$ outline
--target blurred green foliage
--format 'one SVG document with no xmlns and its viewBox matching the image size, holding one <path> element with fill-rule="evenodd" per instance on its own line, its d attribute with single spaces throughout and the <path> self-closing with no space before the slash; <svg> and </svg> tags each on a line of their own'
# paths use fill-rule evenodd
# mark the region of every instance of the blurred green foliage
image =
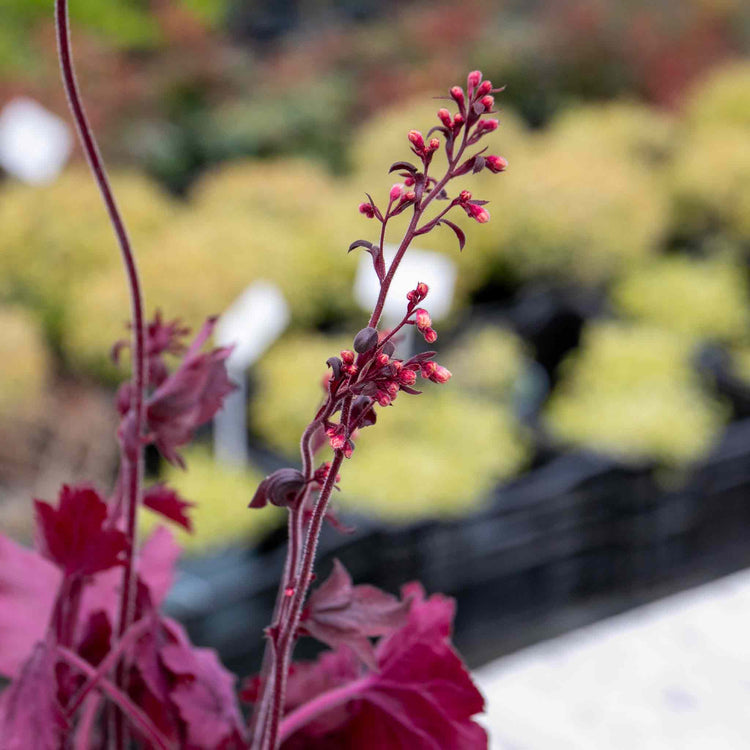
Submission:
<svg viewBox="0 0 750 750">
<path fill-rule="evenodd" d="M 631 325 L 615 322 L 600 322 L 586 328 L 580 351 L 564 363 L 563 377 L 546 408 L 546 423 L 551 432 L 563 443 L 613 455 L 624 461 L 679 465 L 701 457 L 715 443 L 726 418 L 726 410 L 704 390 L 690 360 L 693 351 L 689 341 L 664 330 L 644 325 Z"/>
<path fill-rule="evenodd" d="M 4 417 L 27 416 L 38 412 L 43 409 L 42 397 L 51 380 L 51 360 L 39 325 L 34 315 L 28 310 L 17 307 L 4 307 L 0 308 L 0 360 L 3 364 L 0 370 L 0 411 Z"/>
<path fill-rule="evenodd" d="M 441 228 L 415 245 L 447 254 L 459 264 L 456 307 L 466 306 L 495 285 L 558 284 L 597 291 L 621 322 L 588 322 L 580 349 L 571 353 L 545 413 L 549 429 L 562 443 L 601 449 L 627 460 L 683 463 L 699 457 L 712 443 L 728 414 L 691 371 L 692 349 L 709 339 L 732 348 L 741 369 L 750 313 L 745 266 L 750 243 L 750 126 L 749 65 L 735 64 L 696 87 L 683 113 L 668 115 L 630 101 L 598 106 L 565 106 L 546 130 L 532 130 L 502 104 L 496 150 L 511 163 L 505 175 L 480 174 L 461 183 L 488 201 L 493 220 L 483 227 L 456 216 L 469 235 L 466 249 L 459 257 L 454 236 Z M 414 126 L 425 132 L 436 122 L 437 103 L 422 102 L 372 117 L 357 132 L 349 158 L 352 174 L 343 177 L 303 158 L 234 161 L 205 173 L 192 187 L 185 202 L 176 202 L 141 175 L 114 170 L 115 187 L 138 252 L 149 313 L 157 306 L 197 328 L 206 316 L 223 311 L 253 280 L 270 279 L 281 287 L 292 309 L 292 329 L 252 371 L 255 390 L 249 407 L 251 430 L 275 449 L 295 460 L 299 437 L 320 399 L 326 359 L 352 341 L 318 333 L 363 322 L 351 294 L 358 256 L 345 254 L 352 239 L 377 240 L 377 226 L 356 211 L 366 189 L 381 203 L 396 176 L 386 174 L 390 162 L 409 156 L 406 134 Z M 489 325 L 461 334 L 439 357 L 456 375 L 445 389 L 432 388 L 416 401 L 400 396 L 396 409 L 385 409 L 378 430 L 363 430 L 340 500 L 362 509 L 377 494 L 377 512 L 391 518 L 410 518 L 472 506 L 494 482 L 521 470 L 533 448 L 510 411 L 515 388 L 532 353 L 509 331 Z M 129 306 L 119 254 L 94 185 L 82 168 L 72 168 L 53 186 L 31 189 L 8 180 L 0 185 L 0 304 L 14 306 L 9 330 L 29 330 L 28 352 L 19 344 L 18 362 L 38 361 L 41 340 L 68 370 L 112 382 L 116 373 L 106 357 L 111 343 L 124 335 Z M 262 125 L 228 108 L 224 125 L 241 140 L 257 125 L 259 143 L 282 136 L 284 117 L 274 119 L 271 106 Z M 210 459 L 197 455 L 186 477 L 211 477 Z M 216 478 L 248 489 L 256 477 Z M 186 486 L 185 495 L 200 501 L 203 490 Z M 223 494 L 206 484 L 209 497 Z"/>
</svg>

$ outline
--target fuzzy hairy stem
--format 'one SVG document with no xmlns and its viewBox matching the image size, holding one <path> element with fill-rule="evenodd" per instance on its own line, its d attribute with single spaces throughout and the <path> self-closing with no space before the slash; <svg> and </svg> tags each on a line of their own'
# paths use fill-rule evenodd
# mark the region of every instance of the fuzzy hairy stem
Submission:
<svg viewBox="0 0 750 750">
<path fill-rule="evenodd" d="M 81 144 L 107 210 L 112 227 L 119 245 L 130 291 L 132 326 L 132 399 L 130 407 L 133 419 L 132 430 L 138 441 L 142 435 L 145 416 L 145 383 L 146 375 L 144 309 L 141 285 L 134 255 L 126 227 L 114 196 L 96 140 L 85 112 L 75 75 L 70 37 L 67 0 L 55 0 L 55 11 L 59 61 L 64 85 Z M 135 552 L 137 541 L 137 517 L 142 481 L 142 448 L 138 444 L 134 455 L 128 456 L 124 448 L 121 452 L 126 533 L 129 541 L 124 570 L 117 633 L 121 638 L 132 621 L 136 584 Z M 124 680 L 124 668 L 118 670 L 117 684 L 121 686 Z M 119 745 L 124 746 L 125 740 L 120 736 Z"/>
</svg>

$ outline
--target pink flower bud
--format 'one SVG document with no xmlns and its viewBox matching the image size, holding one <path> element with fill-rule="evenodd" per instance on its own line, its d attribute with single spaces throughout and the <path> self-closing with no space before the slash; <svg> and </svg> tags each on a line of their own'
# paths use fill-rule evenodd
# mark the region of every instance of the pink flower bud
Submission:
<svg viewBox="0 0 750 750">
<path fill-rule="evenodd" d="M 427 284 L 423 282 L 419 282 L 415 290 L 421 298 L 425 298 L 428 294 L 429 288 Z"/>
<path fill-rule="evenodd" d="M 462 190 L 459 196 L 459 199 L 461 203 L 466 203 L 472 199 L 472 194 L 471 192 L 467 190 Z"/>
<path fill-rule="evenodd" d="M 489 95 L 485 95 L 487 96 L 482 97 L 480 101 L 484 108 L 485 112 L 491 111 L 494 105 L 494 97 Z"/>
<path fill-rule="evenodd" d="M 382 352 L 378 355 L 377 359 L 377 363 L 381 366 L 385 366 L 388 365 L 390 360 L 388 355 L 383 352 Z"/>
<path fill-rule="evenodd" d="M 434 152 L 435 151 L 439 149 L 440 143 L 439 139 L 435 138 L 432 138 L 429 142 L 429 150 Z"/>
<path fill-rule="evenodd" d="M 432 327 L 427 327 L 423 332 L 424 338 L 427 343 L 434 343 L 438 337 L 436 332 Z"/>
<path fill-rule="evenodd" d="M 478 87 L 476 93 L 477 97 L 481 97 L 489 93 L 492 89 L 492 83 L 488 80 L 484 80 Z"/>
<path fill-rule="evenodd" d="M 452 120 L 450 112 L 445 108 L 441 108 L 437 113 L 439 118 L 445 127 L 452 127 Z"/>
<path fill-rule="evenodd" d="M 488 222 L 490 218 L 489 212 L 482 206 L 472 204 L 468 204 L 466 207 L 468 215 L 479 223 L 483 224 Z"/>
<path fill-rule="evenodd" d="M 416 199 L 416 195 L 414 191 L 408 191 L 403 194 L 402 200 L 406 202 L 410 202 L 415 200 Z"/>
<path fill-rule="evenodd" d="M 355 376 L 358 371 L 358 367 L 356 365 L 352 364 L 353 365 L 344 365 L 343 370 L 347 375 L 351 376 Z"/>
<path fill-rule="evenodd" d="M 350 350 L 342 350 L 340 353 L 340 357 L 344 364 L 349 365 L 353 364 L 355 360 L 355 354 Z"/>
<path fill-rule="evenodd" d="M 392 367 L 393 372 L 397 374 L 401 372 L 403 368 L 403 361 L 399 360 L 394 360 L 391 364 L 391 369 Z"/>
<path fill-rule="evenodd" d="M 435 371 L 430 379 L 437 383 L 445 383 L 452 377 L 452 373 L 446 368 L 437 364 Z"/>
<path fill-rule="evenodd" d="M 374 218 L 375 214 L 375 210 L 371 204 L 366 202 L 364 202 L 359 205 L 359 212 L 364 215 L 368 218 Z"/>
<path fill-rule="evenodd" d="M 395 382 L 388 382 L 385 387 L 386 392 L 387 392 L 391 399 L 395 399 L 398 394 L 399 388 L 398 384 Z"/>
<path fill-rule="evenodd" d="M 438 366 L 436 362 L 430 360 L 422 364 L 421 369 L 421 376 L 426 379 L 430 379 L 435 372 Z"/>
<path fill-rule="evenodd" d="M 432 321 L 429 314 L 426 310 L 422 308 L 418 308 L 415 312 L 415 319 L 417 328 L 422 331 L 431 326 Z"/>
<path fill-rule="evenodd" d="M 394 184 L 391 189 L 389 194 L 389 198 L 391 202 L 396 201 L 401 195 L 404 187 L 400 184 Z"/>
<path fill-rule="evenodd" d="M 450 89 L 450 94 L 452 98 L 456 101 L 459 107 L 463 108 L 465 102 L 465 98 L 464 93 L 462 88 L 458 86 L 455 86 Z"/>
<path fill-rule="evenodd" d="M 405 177 L 404 180 L 404 185 L 408 187 L 414 186 L 415 182 L 415 181 L 414 177 L 410 176 Z"/>
<path fill-rule="evenodd" d="M 380 406 L 385 407 L 390 405 L 392 400 L 388 394 L 383 391 L 378 391 L 376 398 L 377 401 Z"/>
<path fill-rule="evenodd" d="M 478 86 L 482 79 L 482 73 L 477 70 L 470 72 L 467 78 L 467 86 L 470 93 Z"/>
<path fill-rule="evenodd" d="M 494 155 L 490 155 L 485 158 L 485 167 L 494 173 L 499 173 L 504 171 L 507 169 L 508 163 L 506 159 L 500 156 Z"/>
<path fill-rule="evenodd" d="M 482 134 L 492 132 L 497 129 L 499 123 L 497 119 L 480 119 L 477 124 L 477 132 Z"/>
<path fill-rule="evenodd" d="M 409 370 L 403 370 L 399 375 L 399 382 L 404 385 L 411 386 L 415 384 L 417 377 L 416 372 Z"/>
<path fill-rule="evenodd" d="M 345 443 L 343 447 L 343 451 L 344 457 L 348 459 L 352 456 L 354 448 L 353 444 L 350 440 Z"/>
<path fill-rule="evenodd" d="M 465 120 L 464 116 L 459 113 L 455 115 L 453 122 L 453 128 L 456 129 L 460 127 L 465 121 Z"/>
<path fill-rule="evenodd" d="M 408 134 L 408 139 L 419 153 L 425 150 L 425 144 L 423 136 L 419 131 L 415 130 L 411 130 Z"/>
</svg>

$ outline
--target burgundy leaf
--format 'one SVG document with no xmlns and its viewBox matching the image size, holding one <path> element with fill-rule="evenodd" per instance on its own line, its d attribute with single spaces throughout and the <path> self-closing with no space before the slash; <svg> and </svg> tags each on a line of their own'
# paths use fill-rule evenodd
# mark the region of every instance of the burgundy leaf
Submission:
<svg viewBox="0 0 750 750">
<path fill-rule="evenodd" d="M 58 569 L 36 552 L 27 549 L 0 535 L 0 674 L 9 677 L 15 676 L 30 653 L 34 644 L 43 638 L 50 618 L 55 597 L 62 577 Z M 139 555 L 140 577 L 148 587 L 151 598 L 157 606 L 161 604 L 171 586 L 174 566 L 180 551 L 171 533 L 165 528 L 161 527 L 156 529 L 144 544 Z M 110 569 L 93 576 L 84 588 L 81 609 L 81 621 L 96 611 L 106 611 L 110 622 L 114 621 L 122 575 L 120 569 Z"/>
<path fill-rule="evenodd" d="M 184 467 L 184 463 L 176 449 L 190 441 L 196 429 L 211 419 L 221 407 L 226 396 L 237 387 L 228 378 L 225 361 L 232 351 L 232 347 L 217 348 L 205 353 L 200 353 L 201 348 L 210 335 L 216 322 L 216 318 L 210 318 L 190 347 L 178 369 L 167 378 L 148 399 L 146 407 L 148 427 L 150 431 L 149 439 L 155 443 L 164 457 L 171 463 Z M 124 440 L 132 442 L 132 437 L 124 423 L 120 430 Z"/>
<path fill-rule="evenodd" d="M 320 750 L 333 747 L 355 747 L 359 750 L 377 750 L 384 747 L 411 750 L 480 750 L 487 747 L 487 734 L 472 718 L 484 710 L 484 701 L 449 640 L 454 609 L 453 600 L 439 595 L 425 599 L 421 585 L 412 584 L 402 589 L 402 596 L 412 604 L 406 624 L 380 640 L 375 651 L 379 670 L 354 679 L 341 669 L 342 678 L 337 680 L 320 660 L 304 673 L 308 699 L 316 698 L 321 710 L 314 715 L 314 721 L 296 724 L 292 703 L 281 729 L 284 750 Z M 325 711 L 325 692 L 314 694 L 314 687 L 327 684 L 337 692 L 332 694 L 331 710 Z M 292 695 L 298 690 L 296 673 L 291 673 L 289 690 Z M 309 673 L 310 669 L 321 670 L 321 677 L 316 683 Z M 341 647 L 336 653 L 339 660 L 346 658 L 347 649 Z M 342 703 L 340 691 L 348 691 L 348 700 Z"/>
<path fill-rule="evenodd" d="M 63 484 L 59 497 L 59 504 L 57 509 L 42 501 L 35 500 L 38 547 L 42 555 L 57 565 L 66 576 L 90 575 L 122 564 L 121 555 L 128 547 L 127 536 L 117 529 L 105 528 L 108 511 L 107 504 L 94 489 L 86 486 L 72 487 Z"/>
<path fill-rule="evenodd" d="M 353 586 L 351 577 L 339 560 L 334 560 L 333 571 L 329 577 L 310 597 L 302 616 L 302 626 L 307 633 L 335 649 L 341 645 L 347 645 L 373 670 L 377 669 L 374 650 L 370 638 L 388 634 L 400 627 L 406 622 L 410 601 L 401 602 L 395 597 L 369 585 Z"/>
<path fill-rule="evenodd" d="M 163 483 L 159 483 L 146 489 L 143 498 L 143 502 L 145 506 L 183 527 L 189 532 L 193 531 L 192 519 L 185 512 L 196 504 L 183 500 L 176 490 L 168 487 Z"/>
<path fill-rule="evenodd" d="M 417 167 L 413 164 L 409 162 L 405 161 L 397 161 L 392 164 L 389 169 L 387 173 L 391 173 L 398 170 L 405 170 L 413 174 L 414 174 L 418 171 Z"/>
<path fill-rule="evenodd" d="M 171 699 L 176 706 L 186 726 L 187 746 L 207 750 L 223 747 L 243 747 L 243 722 L 237 706 L 234 690 L 235 677 L 221 665 L 213 649 L 193 648 L 187 643 L 175 643 L 164 647 L 161 651 L 162 664 L 177 678 L 171 693 Z"/>
<path fill-rule="evenodd" d="M 25 548 L 0 534 L 0 674 L 9 677 L 15 676 L 31 652 L 34 643 L 43 639 L 49 620 L 54 600 L 61 578 L 59 570 L 36 552 Z"/>
<path fill-rule="evenodd" d="M 84 628 L 83 634 L 78 645 L 78 654 L 92 665 L 98 666 L 106 656 L 110 649 L 112 633 L 112 625 L 108 616 L 104 610 L 96 610 L 90 614 Z"/>
<path fill-rule="evenodd" d="M 19 676 L 3 694 L 0 706 L 0 750 L 59 750 L 65 723 L 56 695 L 55 665 L 56 661 L 54 652 L 47 644 L 40 642 L 35 645 Z"/>
<path fill-rule="evenodd" d="M 457 225 L 453 222 L 449 220 L 445 219 L 441 219 L 439 223 L 444 224 L 451 228 L 455 234 L 458 240 L 459 244 L 460 252 L 464 249 L 466 241 L 466 237 L 464 231 Z"/>
</svg>

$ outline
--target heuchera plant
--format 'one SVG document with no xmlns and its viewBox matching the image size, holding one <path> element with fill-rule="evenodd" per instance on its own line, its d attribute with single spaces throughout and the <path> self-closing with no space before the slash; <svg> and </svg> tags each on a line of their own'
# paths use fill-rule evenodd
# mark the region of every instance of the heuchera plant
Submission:
<svg viewBox="0 0 750 750">
<path fill-rule="evenodd" d="M 447 187 L 454 178 L 486 169 L 498 173 L 508 166 L 503 157 L 467 152 L 495 128 L 493 86 L 476 71 L 469 74 L 466 90 L 454 86 L 449 98 L 457 112 L 439 109 L 439 123 L 424 136 L 414 129 L 408 135 L 415 162 L 399 161 L 389 168 L 401 177 L 381 207 L 369 196 L 358 210 L 379 225 L 378 241 L 357 240 L 350 246 L 368 251 L 381 289 L 367 326 L 355 336 L 352 348 L 330 358 L 323 402 L 301 438 L 301 469 L 285 468 L 265 478 L 249 504 L 252 509 L 269 503 L 288 509 L 288 553 L 261 674 L 246 680 L 239 697 L 248 704 L 247 719 L 238 706 L 234 677 L 221 666 L 213 650 L 193 646 L 181 626 L 160 612 L 179 552 L 170 532 L 161 527 L 139 544 L 137 518 L 141 504 L 190 530 L 190 504 L 163 483 L 143 488 L 143 447 L 153 443 L 168 462 L 184 467 L 179 450 L 219 410 L 232 387 L 224 365 L 230 348 L 204 349 L 216 320 L 211 318 L 188 346 L 185 327 L 158 314 L 147 324 L 134 255 L 81 102 L 73 71 L 65 0 L 56 0 L 59 52 L 64 83 L 82 143 L 119 241 L 132 299 L 131 341 L 115 344 L 114 359 L 129 346 L 133 377 L 118 390 L 120 470 L 109 494 L 89 485 L 62 486 L 56 505 L 36 500 L 36 553 L 0 536 L 0 672 L 12 680 L 0 697 L 0 750 L 15 750 L 138 746 L 165 749 L 378 748 L 471 749 L 487 747 L 487 735 L 472 718 L 483 711 L 483 699 L 450 642 L 454 601 L 441 595 L 427 596 L 419 583 L 405 584 L 398 598 L 368 585 L 356 585 L 338 560 L 329 578 L 310 593 L 317 544 L 323 521 L 335 521 L 327 507 L 344 461 L 352 456 L 359 431 L 376 423 L 377 409 L 390 406 L 401 392 L 416 395 L 418 379 L 444 384 L 452 375 L 427 351 L 405 360 L 395 357 L 395 338 L 404 326 L 414 325 L 429 344 L 438 338 L 424 304 L 430 290 L 420 281 L 406 297 L 402 321 L 390 331 L 379 330 L 381 312 L 397 268 L 413 239 L 443 225 L 453 231 L 463 249 L 465 233 L 449 216 L 457 209 L 482 224 L 489 220 L 488 210 L 466 190 L 451 198 Z M 411 218 L 392 261 L 387 265 L 382 251 L 390 219 L 406 211 Z M 313 663 L 291 663 L 293 647 L 301 636 L 312 636 L 331 648 Z M 430 174 L 433 155 L 443 147 L 448 167 L 440 176 Z M 327 442 L 333 450 L 333 459 L 316 466 L 314 456 Z M 428 206 L 439 201 L 445 206 L 426 217 Z M 171 369 L 167 357 L 179 358 Z"/>
</svg>

